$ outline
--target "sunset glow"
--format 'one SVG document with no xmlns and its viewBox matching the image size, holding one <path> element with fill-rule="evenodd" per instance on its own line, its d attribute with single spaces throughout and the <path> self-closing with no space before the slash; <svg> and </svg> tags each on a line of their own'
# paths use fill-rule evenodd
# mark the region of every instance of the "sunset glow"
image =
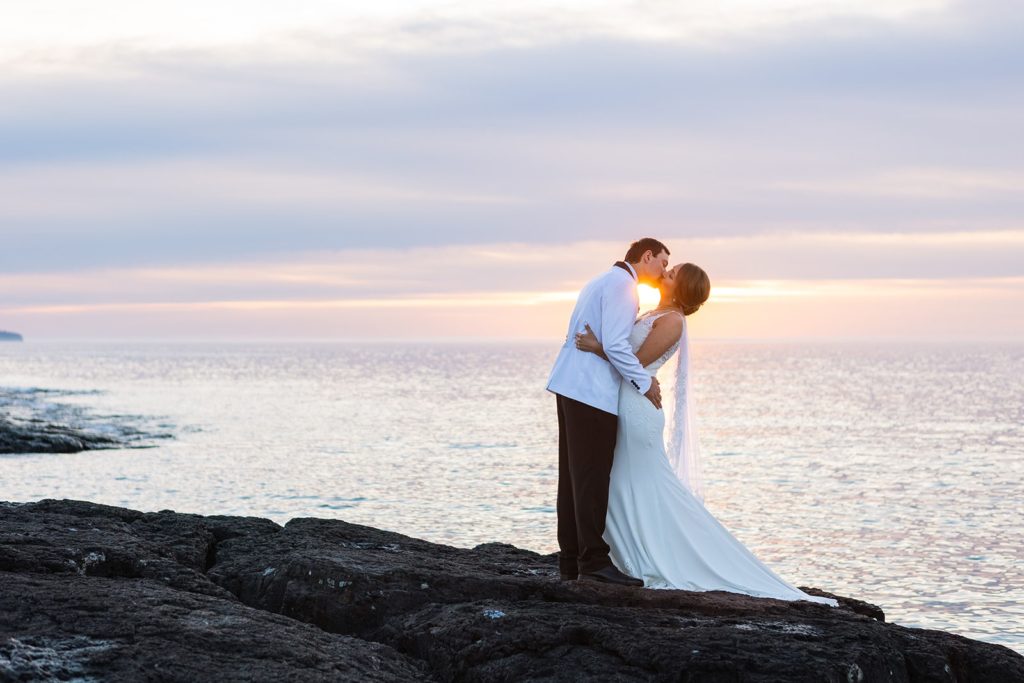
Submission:
<svg viewBox="0 0 1024 683">
<path fill-rule="evenodd" d="M 641 283 L 637 288 L 641 310 L 656 307 L 660 301 L 660 291 L 656 288 Z"/>
<path fill-rule="evenodd" d="M 366 6 L 311 0 L 299 8 L 241 3 L 40 0 L 10 6 L 0 27 L 3 156 L 0 160 L 0 325 L 34 338 L 121 336 L 363 338 L 560 338 L 576 292 L 644 235 L 667 243 L 673 263 L 696 262 L 712 277 L 712 298 L 692 320 L 694 336 L 1019 339 L 1024 321 L 1006 312 L 1024 300 L 1024 145 L 1017 134 L 1024 107 L 1012 97 L 1024 79 L 1023 10 L 1014 5 L 933 0 L 735 0 L 686 3 L 560 0 L 518 3 L 387 0 Z M 657 305 L 657 291 L 640 288 L 641 307 Z"/>
</svg>

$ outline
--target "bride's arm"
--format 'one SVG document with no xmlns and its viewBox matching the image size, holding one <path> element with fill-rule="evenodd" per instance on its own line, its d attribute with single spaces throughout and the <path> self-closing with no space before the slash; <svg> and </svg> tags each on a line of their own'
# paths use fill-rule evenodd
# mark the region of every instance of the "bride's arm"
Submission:
<svg viewBox="0 0 1024 683">
<path fill-rule="evenodd" d="M 583 351 L 593 353 L 608 361 L 608 359 L 600 342 L 591 328 L 589 324 L 585 324 L 586 333 L 577 333 L 575 343 L 577 348 Z"/>
<path fill-rule="evenodd" d="M 682 331 L 682 317 L 678 315 L 663 315 L 654 321 L 651 332 L 636 353 L 636 357 L 640 362 L 645 367 L 660 357 L 674 344 L 678 341 Z M 596 354 L 607 360 L 602 347 L 588 324 L 585 332 L 576 335 L 576 345 L 579 349 Z"/>
<path fill-rule="evenodd" d="M 680 338 L 683 326 L 683 318 L 681 314 L 667 314 L 660 317 L 653 322 L 652 330 L 636 353 L 637 357 L 644 366 L 648 365 L 658 359 L 670 349 Z"/>
</svg>

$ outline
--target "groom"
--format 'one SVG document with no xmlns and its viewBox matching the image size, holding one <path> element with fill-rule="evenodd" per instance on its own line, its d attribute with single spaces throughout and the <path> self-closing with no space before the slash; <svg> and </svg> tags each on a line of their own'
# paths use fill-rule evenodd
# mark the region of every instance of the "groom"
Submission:
<svg viewBox="0 0 1024 683">
<path fill-rule="evenodd" d="M 550 374 L 547 389 L 556 394 L 559 435 L 559 479 L 557 503 L 560 574 L 563 580 L 590 580 L 641 587 L 644 583 L 617 570 L 609 558 L 609 548 L 603 539 L 608 503 L 609 481 L 616 441 L 619 385 L 623 379 L 661 408 L 659 383 L 647 373 L 632 351 L 628 338 L 638 311 L 637 283 L 657 287 L 668 265 L 669 250 L 660 242 L 651 238 L 645 238 L 631 244 L 624 259 L 588 283 L 580 293 L 570 319 L 567 337 Z M 607 360 L 595 354 L 580 351 L 575 346 L 575 333 L 583 332 L 588 323 L 602 343 Z"/>
</svg>

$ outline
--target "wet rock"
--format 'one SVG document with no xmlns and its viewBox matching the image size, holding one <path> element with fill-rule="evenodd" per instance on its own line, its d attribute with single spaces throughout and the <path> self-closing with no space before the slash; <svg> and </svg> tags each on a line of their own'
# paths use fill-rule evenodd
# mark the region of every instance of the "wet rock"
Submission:
<svg viewBox="0 0 1024 683">
<path fill-rule="evenodd" d="M 839 596 L 840 607 L 762 599 L 721 592 L 656 591 L 559 580 L 556 559 L 498 543 L 461 550 L 338 520 L 298 518 L 281 527 L 265 519 L 138 512 L 77 501 L 47 501 L 0 505 L 0 671 L 45 672 L 58 667 L 67 677 L 103 674 L 129 677 L 123 654 L 127 635 L 116 624 L 124 621 L 151 640 L 129 658 L 168 673 L 165 680 L 201 679 L 196 664 L 221 673 L 220 661 L 261 681 L 256 664 L 269 656 L 275 661 L 275 680 L 349 676 L 365 667 L 367 678 L 458 680 L 909 681 L 1024 681 L 1024 658 L 1008 649 L 941 632 L 907 628 L 885 623 L 879 607 Z M 306 645 L 288 649 L 248 635 L 256 627 L 279 630 L 283 644 L 301 635 Z M 336 649 L 349 647 L 351 668 L 327 673 Z M 10 611 L 14 593 L 32 601 L 32 607 Z M 197 660 L 178 662 L 190 648 L 200 648 Z M 109 616 L 99 607 L 107 601 L 119 605 Z M 43 680 L 49 673 L 23 674 L 23 680 Z M 161 628 L 142 628 L 149 619 L 159 621 Z"/>
<path fill-rule="evenodd" d="M 73 453 L 89 450 L 113 448 L 121 444 L 116 439 L 67 426 L 38 421 L 13 421 L 0 416 L 0 454 L 29 453 Z"/>
<path fill-rule="evenodd" d="M 63 397 L 74 396 L 99 392 L 0 387 L 0 454 L 57 453 L 75 453 L 83 451 L 117 448 L 138 448 L 151 446 L 154 440 L 173 437 L 165 431 L 168 425 L 155 425 L 152 419 L 133 415 L 96 415 L 86 408 L 62 401 Z"/>
</svg>

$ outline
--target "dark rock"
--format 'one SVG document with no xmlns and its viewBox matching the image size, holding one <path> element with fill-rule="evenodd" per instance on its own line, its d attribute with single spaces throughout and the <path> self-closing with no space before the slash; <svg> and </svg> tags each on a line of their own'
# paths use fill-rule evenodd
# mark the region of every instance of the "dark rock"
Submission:
<svg viewBox="0 0 1024 683">
<path fill-rule="evenodd" d="M 66 453 L 117 448 L 139 448 L 150 447 L 155 439 L 173 438 L 165 430 L 167 425 L 154 425 L 152 419 L 131 415 L 96 415 L 84 407 L 60 401 L 62 397 L 98 392 L 89 392 L 32 388 L 0 388 L 0 454 Z"/>
<path fill-rule="evenodd" d="M 386 646 L 324 632 L 301 622 L 247 607 L 234 600 L 177 590 L 156 581 L 73 575 L 0 572 L 0 681 L 181 681 L 427 681 L 420 666 Z"/>
<path fill-rule="evenodd" d="M 403 656 L 387 646 L 325 632 L 313 626 L 243 605 L 228 591 L 211 582 L 203 572 L 217 539 L 276 532 L 281 528 L 268 520 L 141 512 L 77 501 L 45 500 L 34 504 L 0 504 L 0 681 L 87 680 L 120 681 L 158 680 L 163 681 L 428 681 L 421 663 Z"/>
<path fill-rule="evenodd" d="M 463 550 L 336 520 L 294 519 L 283 527 L 258 518 L 206 517 L 169 512 L 144 513 L 81 502 L 48 500 L 0 508 L 0 679 L 43 680 L 52 674 L 25 674 L 57 668 L 67 677 L 103 675 L 103 680 L 127 680 L 143 671 L 162 680 L 264 680 L 333 678 L 471 680 L 875 681 L 1024 681 L 1024 658 L 1006 648 L 941 632 L 906 628 L 884 622 L 879 607 L 839 596 L 838 609 L 807 602 L 785 602 L 720 592 L 658 591 L 559 581 L 556 559 L 498 543 Z M 257 668 L 273 659 L 274 672 Z"/>
<path fill-rule="evenodd" d="M 120 445 L 119 441 L 110 437 L 67 426 L 37 421 L 12 421 L 0 415 L 0 454 L 23 453 L 73 453 L 90 450 L 114 448 Z"/>
</svg>

